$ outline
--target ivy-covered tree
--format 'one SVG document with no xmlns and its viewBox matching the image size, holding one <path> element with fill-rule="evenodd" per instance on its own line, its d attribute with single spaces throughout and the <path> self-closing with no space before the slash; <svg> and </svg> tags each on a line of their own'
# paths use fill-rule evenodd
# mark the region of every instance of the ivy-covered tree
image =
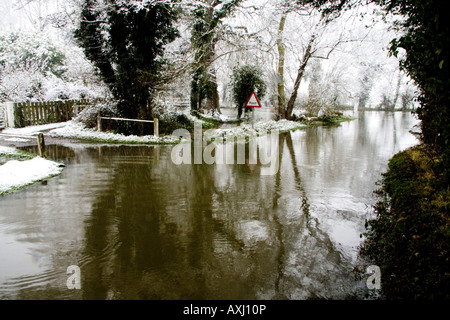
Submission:
<svg viewBox="0 0 450 320">
<path fill-rule="evenodd" d="M 178 32 L 174 25 L 177 18 L 177 10 L 175 6 L 175 2 L 151 0 L 141 1 L 125 0 L 85 0 L 82 7 L 80 25 L 75 32 L 75 36 L 79 44 L 84 50 L 86 57 L 96 66 L 103 81 L 107 84 L 113 95 L 118 101 L 118 110 L 124 118 L 152 118 L 152 105 L 155 91 L 162 82 L 162 72 L 166 66 L 166 62 L 163 57 L 165 45 L 173 40 L 178 36 Z"/>
<path fill-rule="evenodd" d="M 193 22 L 191 34 L 191 42 L 195 53 L 194 58 L 191 86 L 191 110 L 202 110 L 202 103 L 206 98 L 206 108 L 214 112 L 220 112 L 218 87 L 217 85 L 216 72 L 213 63 L 216 56 L 215 46 L 221 35 L 220 27 L 223 19 L 231 13 L 239 4 L 243 0 L 229 0 L 225 1 L 217 0 L 204 0 L 199 2 L 192 12 L 193 16 Z"/>
<path fill-rule="evenodd" d="M 241 118 L 243 111 L 247 112 L 249 108 L 246 108 L 245 105 L 248 100 L 253 92 L 261 99 L 265 96 L 266 90 L 266 85 L 263 79 L 263 75 L 261 70 L 254 66 L 247 65 L 240 67 L 233 68 L 232 81 L 231 83 L 233 95 L 233 99 L 238 109 L 238 118 Z"/>
</svg>

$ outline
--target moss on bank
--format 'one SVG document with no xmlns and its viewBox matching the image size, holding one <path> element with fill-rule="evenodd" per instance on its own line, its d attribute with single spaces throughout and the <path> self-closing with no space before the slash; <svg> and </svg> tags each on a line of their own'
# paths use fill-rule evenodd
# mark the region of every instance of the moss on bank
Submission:
<svg viewBox="0 0 450 320">
<path fill-rule="evenodd" d="M 390 299 L 450 299 L 450 221 L 449 217 L 450 207 L 450 193 L 449 186 L 442 183 L 442 177 L 437 173 L 440 159 L 428 153 L 427 149 L 422 146 L 417 146 L 397 154 L 390 160 L 387 171 L 383 176 L 381 187 L 377 192 L 379 196 L 379 200 L 375 207 L 376 218 L 367 222 L 366 238 L 361 249 L 361 254 L 376 264 L 381 268 L 383 296 Z"/>
</svg>

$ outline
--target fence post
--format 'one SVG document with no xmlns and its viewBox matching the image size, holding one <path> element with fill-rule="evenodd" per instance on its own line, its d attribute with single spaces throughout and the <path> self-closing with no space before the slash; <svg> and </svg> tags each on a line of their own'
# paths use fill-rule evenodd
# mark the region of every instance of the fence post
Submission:
<svg viewBox="0 0 450 320">
<path fill-rule="evenodd" d="M 5 120 L 6 127 L 15 128 L 15 107 L 16 107 L 14 102 L 6 102 L 6 106 L 5 104 L 6 110 L 5 109 L 6 122 Z"/>
<path fill-rule="evenodd" d="M 39 133 L 37 136 L 38 152 L 41 157 L 44 155 L 45 149 L 45 144 L 44 137 L 43 133 Z"/>
<path fill-rule="evenodd" d="M 97 116 L 97 131 L 102 131 L 101 119 L 101 115 L 100 111 L 98 111 Z"/>
<path fill-rule="evenodd" d="M 155 137 L 159 137 L 159 120 L 158 118 L 154 118 L 154 135 Z"/>
<path fill-rule="evenodd" d="M 78 103 L 74 103 L 73 108 L 73 117 L 74 117 L 78 116 L 79 112 L 79 107 Z"/>
</svg>

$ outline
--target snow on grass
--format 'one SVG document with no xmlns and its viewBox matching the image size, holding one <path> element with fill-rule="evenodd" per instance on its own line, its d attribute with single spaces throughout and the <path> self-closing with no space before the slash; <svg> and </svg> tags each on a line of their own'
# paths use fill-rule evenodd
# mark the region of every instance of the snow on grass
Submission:
<svg viewBox="0 0 450 320">
<path fill-rule="evenodd" d="M 34 183 L 58 175 L 62 172 L 63 168 L 60 164 L 38 156 L 31 159 L 22 161 L 15 160 L 11 160 L 0 166 L 0 195 L 3 194 L 15 191 Z M 0 154 L 18 154 L 18 151 L 12 148 L 0 147 Z"/>
<path fill-rule="evenodd" d="M 283 120 L 276 121 L 272 120 L 265 121 L 260 121 L 253 124 L 244 123 L 239 126 L 228 128 L 209 130 L 205 133 L 206 140 L 215 140 L 218 138 L 222 138 L 225 140 L 233 139 L 235 137 L 241 139 L 260 136 L 265 135 L 277 129 L 280 132 L 284 132 L 307 127 L 307 125 L 296 122 L 295 121 Z"/>
<path fill-rule="evenodd" d="M 175 137 L 169 136 L 164 136 L 156 137 L 152 135 L 140 136 L 131 135 L 127 136 L 121 134 L 106 132 L 100 132 L 95 129 L 86 128 L 82 123 L 79 122 L 69 121 L 66 126 L 49 131 L 49 136 L 76 139 L 87 140 L 96 142 L 117 143 L 140 144 L 172 144 L 178 141 Z"/>
<path fill-rule="evenodd" d="M 262 134 L 266 133 L 269 131 L 273 130 L 277 130 L 281 132 L 284 132 L 301 128 L 304 128 L 308 126 L 298 122 L 286 120 L 284 119 L 276 121 L 272 120 L 258 122 L 254 124 L 254 129 L 258 132 L 256 133 Z"/>
<path fill-rule="evenodd" d="M 63 127 L 52 130 L 48 133 L 51 137 L 60 137 L 65 138 L 86 140 L 96 142 L 116 143 L 137 144 L 175 144 L 179 142 L 179 137 L 171 136 L 172 135 L 156 137 L 151 135 L 145 136 L 138 136 L 132 135 L 126 136 L 122 134 L 107 132 L 99 132 L 95 129 L 86 128 L 81 122 L 70 121 Z M 232 137 L 244 138 L 264 135 L 268 133 L 272 130 L 276 130 L 282 132 L 305 127 L 305 125 L 292 121 L 284 120 L 276 121 L 270 120 L 257 122 L 253 124 L 243 124 L 234 127 L 221 129 L 210 129 L 205 132 L 205 139 L 209 141 L 217 139 L 219 137 L 226 139 Z M 188 114 L 188 118 L 198 126 L 204 125 L 204 121 Z"/>
<path fill-rule="evenodd" d="M 294 121 L 284 120 L 272 120 L 260 121 L 253 123 L 243 123 L 227 128 L 209 129 L 209 124 L 204 121 L 199 119 L 194 116 L 188 114 L 187 116 L 190 121 L 194 123 L 194 126 L 202 126 L 203 129 L 207 129 L 204 133 L 204 139 L 208 141 L 218 140 L 219 137 L 225 140 L 244 139 L 243 141 L 249 138 L 266 135 L 275 130 L 279 132 L 284 132 L 308 127 L 310 125 Z M 53 137 L 87 140 L 87 141 L 109 143 L 140 144 L 175 144 L 179 142 L 179 138 L 171 135 L 156 137 L 152 135 L 144 136 L 138 136 L 132 135 L 126 136 L 122 134 L 107 132 L 99 132 L 95 129 L 86 128 L 83 123 L 75 121 L 68 121 L 65 126 L 51 130 L 48 134 Z"/>
<path fill-rule="evenodd" d="M 213 114 L 204 114 L 197 112 L 197 117 L 201 120 L 208 121 L 208 122 L 227 123 L 239 123 L 243 121 L 243 119 L 237 119 L 234 117 L 229 117 L 229 116 L 217 113 Z"/>
<path fill-rule="evenodd" d="M 0 146 L 0 155 L 4 154 L 9 155 L 16 155 L 18 152 L 15 148 Z"/>
<path fill-rule="evenodd" d="M 9 147 L 0 146 L 0 165 L 10 160 L 27 160 L 32 159 L 35 155 L 32 154 L 24 151 Z"/>
</svg>

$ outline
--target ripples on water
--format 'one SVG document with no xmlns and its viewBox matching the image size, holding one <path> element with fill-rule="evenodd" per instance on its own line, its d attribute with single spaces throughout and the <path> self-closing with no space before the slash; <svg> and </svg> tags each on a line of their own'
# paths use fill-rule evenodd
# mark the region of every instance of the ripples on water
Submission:
<svg viewBox="0 0 450 320">
<path fill-rule="evenodd" d="M 417 143 L 409 131 L 417 121 L 408 113 L 365 112 L 356 120 L 331 128 L 313 128 L 280 135 L 280 170 L 273 176 L 262 176 L 258 166 L 238 165 L 173 165 L 170 157 L 173 146 L 106 146 L 83 144 L 68 144 L 64 146 L 48 146 L 50 158 L 65 162 L 67 166 L 62 175 L 0 198 L 0 298 L 9 299 L 302 299 L 322 298 L 335 299 L 352 297 L 357 285 L 352 275 L 364 222 L 370 213 L 375 185 L 393 153 Z M 77 264 L 81 270 L 81 290 L 68 290 L 66 268 Z"/>
</svg>

